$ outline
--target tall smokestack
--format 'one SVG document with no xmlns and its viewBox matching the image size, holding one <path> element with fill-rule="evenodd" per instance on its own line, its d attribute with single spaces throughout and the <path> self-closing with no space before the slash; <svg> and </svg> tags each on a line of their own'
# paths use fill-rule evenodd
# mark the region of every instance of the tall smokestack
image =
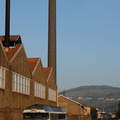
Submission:
<svg viewBox="0 0 120 120">
<path fill-rule="evenodd" d="M 56 73 L 56 0 L 49 0 L 49 16 L 48 31 L 48 67 L 53 67 L 53 71 L 56 82 L 57 81 L 56 78 L 57 78 L 56 75 L 57 71 Z"/>
<path fill-rule="evenodd" d="M 10 0 L 6 0 L 6 15 L 5 28 L 5 39 L 4 44 L 7 49 L 9 47 L 9 43 L 10 39 L 9 40 L 10 30 Z"/>
</svg>

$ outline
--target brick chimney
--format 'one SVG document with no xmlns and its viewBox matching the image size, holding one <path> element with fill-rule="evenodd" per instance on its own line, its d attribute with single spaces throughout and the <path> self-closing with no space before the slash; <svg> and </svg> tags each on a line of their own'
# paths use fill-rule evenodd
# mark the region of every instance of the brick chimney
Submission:
<svg viewBox="0 0 120 120">
<path fill-rule="evenodd" d="M 48 28 L 48 67 L 53 67 L 53 71 L 55 79 L 57 82 L 56 77 L 57 79 L 56 75 L 57 71 L 56 73 L 56 0 L 49 0 L 49 15 L 48 19 L 49 17 Z"/>
<path fill-rule="evenodd" d="M 6 12 L 5 25 L 5 37 L 4 44 L 6 53 L 7 52 L 9 48 L 10 40 L 10 36 L 9 38 L 10 34 L 10 0 L 6 0 Z"/>
</svg>

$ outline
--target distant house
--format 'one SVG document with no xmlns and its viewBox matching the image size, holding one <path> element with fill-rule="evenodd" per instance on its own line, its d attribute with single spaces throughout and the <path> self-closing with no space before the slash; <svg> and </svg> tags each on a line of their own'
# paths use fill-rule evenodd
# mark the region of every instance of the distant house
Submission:
<svg viewBox="0 0 120 120">
<path fill-rule="evenodd" d="M 118 114 L 116 113 L 111 113 L 112 117 L 112 118 L 117 119 L 118 119 Z"/>
<path fill-rule="evenodd" d="M 91 112 L 91 108 L 87 105 L 83 103 L 79 103 L 83 106 L 84 106 L 84 119 L 87 120 L 91 119 L 91 114 L 90 116 Z"/>
</svg>

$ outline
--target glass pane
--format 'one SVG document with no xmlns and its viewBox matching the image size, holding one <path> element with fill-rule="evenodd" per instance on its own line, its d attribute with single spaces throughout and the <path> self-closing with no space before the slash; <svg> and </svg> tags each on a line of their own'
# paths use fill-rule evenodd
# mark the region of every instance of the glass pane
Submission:
<svg viewBox="0 0 120 120">
<path fill-rule="evenodd" d="M 16 75 L 16 91 L 19 91 L 19 77 L 20 76 Z"/>
<path fill-rule="evenodd" d="M 5 76 L 5 71 L 2 67 L 2 78 L 6 77 Z"/>
<path fill-rule="evenodd" d="M 15 83 L 13 83 L 12 90 L 15 90 Z"/>
<path fill-rule="evenodd" d="M 38 83 L 36 83 L 36 90 L 38 90 Z"/>
<path fill-rule="evenodd" d="M 2 80 L 2 88 L 6 88 L 5 87 L 4 81 L 5 81 L 3 77 Z"/>
<path fill-rule="evenodd" d="M 21 89 L 22 84 L 21 83 L 21 76 L 19 74 L 19 92 L 23 91 Z"/>
<path fill-rule="evenodd" d="M 15 75 L 16 74 L 12 73 L 12 82 L 15 82 Z"/>
<path fill-rule="evenodd" d="M 25 86 L 23 86 L 23 93 L 25 93 Z"/>
<path fill-rule="evenodd" d="M 25 78 L 23 76 L 23 80 L 22 81 L 24 86 L 25 84 Z"/>
<path fill-rule="evenodd" d="M 27 83 L 27 78 L 26 80 L 26 85 L 25 87 L 26 91 L 26 95 L 27 93 L 27 86 L 28 88 Z"/>
</svg>

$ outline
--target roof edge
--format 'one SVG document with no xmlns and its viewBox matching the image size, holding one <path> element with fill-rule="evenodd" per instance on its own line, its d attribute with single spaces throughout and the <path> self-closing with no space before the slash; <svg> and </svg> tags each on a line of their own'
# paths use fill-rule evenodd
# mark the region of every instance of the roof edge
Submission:
<svg viewBox="0 0 120 120">
<path fill-rule="evenodd" d="M 16 55 L 17 57 L 17 55 L 22 48 L 23 48 L 23 44 L 21 44 L 21 45 L 16 52 L 10 61 L 10 65 L 15 58 Z"/>
<path fill-rule="evenodd" d="M 66 97 L 67 96 L 60 95 L 57 97 L 62 97 L 75 103 L 81 106 L 84 106 L 82 105 L 78 102 L 75 101 L 71 99 Z"/>
<path fill-rule="evenodd" d="M 53 70 L 53 67 L 51 67 L 51 69 L 47 78 L 47 83 Z M 49 67 L 48 66 L 48 68 L 49 68 Z"/>
<path fill-rule="evenodd" d="M 42 59 L 38 58 L 37 62 L 33 71 L 32 74 L 33 75 L 35 71 L 36 70 L 38 65 L 41 60 Z"/>
<path fill-rule="evenodd" d="M 5 52 L 3 45 L 0 39 L 0 44 L 3 52 L 5 56 L 8 66 L 10 63 Z"/>
</svg>

